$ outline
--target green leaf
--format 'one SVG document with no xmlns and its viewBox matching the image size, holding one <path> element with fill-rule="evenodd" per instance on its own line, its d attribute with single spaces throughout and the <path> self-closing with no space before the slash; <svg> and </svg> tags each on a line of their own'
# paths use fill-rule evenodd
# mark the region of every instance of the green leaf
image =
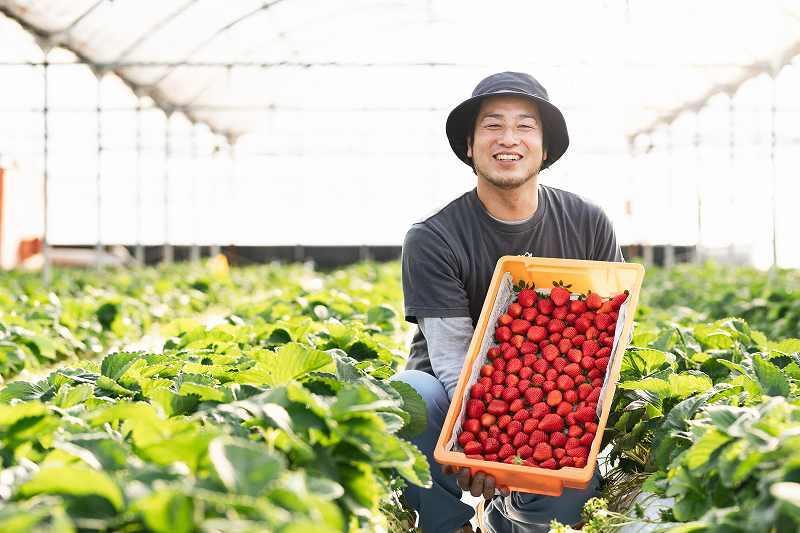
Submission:
<svg viewBox="0 0 800 533">
<path fill-rule="evenodd" d="M 256 497 L 262 495 L 278 478 L 285 467 L 282 456 L 274 454 L 264 445 L 260 445 L 247 441 L 230 437 L 219 437 L 211 442 L 209 446 L 209 457 L 220 479 L 228 490 L 234 493 Z"/>
<path fill-rule="evenodd" d="M 41 470 L 30 480 L 22 485 L 19 489 L 19 494 L 26 497 L 34 496 L 40 494 L 62 494 L 78 496 L 96 495 L 106 499 L 119 511 L 123 510 L 124 505 L 122 492 L 115 482 L 105 473 L 79 464 L 72 465 L 48 467 Z"/>
<path fill-rule="evenodd" d="M 286 384 L 311 372 L 321 370 L 332 363 L 332 357 L 325 352 L 307 347 L 297 343 L 290 343 L 281 346 L 276 352 L 264 352 L 258 355 L 259 363 L 258 368 L 259 374 L 251 373 L 257 378 L 255 384 L 260 385 L 277 386 Z M 249 375 L 247 371 L 242 373 L 238 382 L 247 382 Z"/>
<path fill-rule="evenodd" d="M 731 437 L 715 429 L 710 429 L 697 441 L 691 447 L 685 455 L 685 459 L 687 467 L 693 470 L 705 465 L 709 460 L 712 453 L 731 440 Z"/>
<path fill-rule="evenodd" d="M 13 405 L 0 405 L 0 428 L 8 427 L 14 424 L 21 419 L 31 417 L 40 417 L 45 415 L 49 412 L 46 406 L 38 402 L 29 402 L 25 403 L 20 403 Z"/>
<path fill-rule="evenodd" d="M 179 392 L 182 395 L 187 395 L 191 394 L 196 395 L 203 401 L 210 401 L 223 402 L 225 399 L 225 395 L 223 391 L 212 386 L 191 382 L 183 382 L 180 387 Z"/>
<path fill-rule="evenodd" d="M 376 393 L 370 390 L 366 386 L 350 385 L 341 389 L 337 394 L 336 400 L 331 407 L 331 411 L 335 418 L 340 419 L 345 419 L 359 412 L 371 412 L 376 410 L 397 407 L 398 402 L 392 399 L 379 397 Z"/>
<path fill-rule="evenodd" d="M 107 355 L 103 360 L 101 366 L 101 374 L 113 380 L 119 380 L 135 361 L 141 358 L 143 354 L 136 352 L 118 352 Z"/>
<path fill-rule="evenodd" d="M 779 396 L 788 397 L 789 393 L 789 384 L 786 378 L 777 366 L 764 359 L 762 355 L 757 353 L 753 355 L 753 367 L 759 382 L 765 394 L 772 396 Z"/>
<path fill-rule="evenodd" d="M 414 437 L 424 432 L 427 427 L 427 407 L 425 401 L 413 387 L 408 384 L 401 381 L 391 381 L 390 384 L 401 396 L 403 401 L 403 410 L 409 414 L 410 420 L 398 435 L 404 438 L 409 439 Z"/>
<path fill-rule="evenodd" d="M 83 384 L 73 387 L 67 384 L 63 384 L 55 396 L 53 401 L 57 406 L 65 409 L 84 402 L 87 399 L 92 396 L 94 390 L 94 386 L 87 384 Z"/>
<path fill-rule="evenodd" d="M 699 392 L 704 392 L 710 389 L 713 385 L 712 381 L 707 375 L 699 374 L 682 373 L 680 374 L 671 374 L 669 377 L 670 396 L 676 397 L 682 399 Z"/>
<path fill-rule="evenodd" d="M 35 384 L 19 381 L 21 382 L 12 382 L 5 386 L 0 393 L 0 403 L 8 403 L 13 399 L 17 399 L 25 401 L 39 399 L 50 389 L 44 387 L 39 384 Z"/>
<path fill-rule="evenodd" d="M 670 383 L 664 380 L 656 378 L 645 378 L 647 379 L 632 381 L 627 381 L 619 383 L 618 388 L 626 390 L 632 390 L 652 392 L 662 399 L 668 397 L 670 393 Z"/>
<path fill-rule="evenodd" d="M 402 445 L 413 458 L 413 463 L 410 465 L 403 465 L 396 467 L 398 473 L 411 483 L 420 487 L 429 488 L 432 486 L 432 480 L 429 465 L 426 457 L 412 443 L 401 441 Z"/>
<path fill-rule="evenodd" d="M 97 378 L 96 386 L 97 388 L 114 394 L 115 395 L 125 397 L 132 397 L 136 395 L 136 393 L 120 385 L 116 382 L 105 376 L 101 376 Z"/>
<path fill-rule="evenodd" d="M 140 514 L 148 528 L 157 533 L 189 533 L 195 530 L 193 517 L 194 509 L 194 502 L 189 496 L 173 489 L 155 491 L 147 496 L 136 501 L 132 507 L 133 511 Z"/>
</svg>

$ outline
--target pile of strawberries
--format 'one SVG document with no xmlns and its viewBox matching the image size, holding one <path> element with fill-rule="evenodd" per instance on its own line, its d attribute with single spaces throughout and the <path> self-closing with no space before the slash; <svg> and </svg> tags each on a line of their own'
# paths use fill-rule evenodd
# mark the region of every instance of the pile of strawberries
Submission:
<svg viewBox="0 0 800 533">
<path fill-rule="evenodd" d="M 563 467 L 584 467 L 597 429 L 596 408 L 612 348 L 619 308 L 628 297 L 627 291 L 606 300 L 591 291 L 585 298 L 579 294 L 574 300 L 569 286 L 555 281 L 549 296 L 541 296 L 532 288 L 523 288 L 498 321 L 494 334 L 497 344 L 487 350 L 488 362 L 481 367 L 479 380 L 471 387 L 462 429 L 457 440 L 469 458 L 556 469 Z"/>
</svg>

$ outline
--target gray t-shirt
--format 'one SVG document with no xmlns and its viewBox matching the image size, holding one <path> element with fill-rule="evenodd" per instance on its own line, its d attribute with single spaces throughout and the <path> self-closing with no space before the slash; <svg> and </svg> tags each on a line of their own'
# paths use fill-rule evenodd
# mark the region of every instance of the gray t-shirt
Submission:
<svg viewBox="0 0 800 533">
<path fill-rule="evenodd" d="M 417 324 L 418 318 L 439 317 L 471 317 L 473 328 L 477 323 L 497 260 L 504 255 L 521 255 L 529 251 L 533 256 L 610 261 L 624 261 L 611 222 L 600 207 L 578 195 L 552 187 L 539 185 L 537 210 L 531 218 L 520 223 L 508 224 L 491 216 L 480 201 L 475 188 L 457 198 L 428 218 L 412 226 L 404 240 L 402 256 L 402 277 L 406 320 Z M 420 370 L 433 374 L 424 334 L 418 329 L 413 338 L 407 368 Z"/>
</svg>

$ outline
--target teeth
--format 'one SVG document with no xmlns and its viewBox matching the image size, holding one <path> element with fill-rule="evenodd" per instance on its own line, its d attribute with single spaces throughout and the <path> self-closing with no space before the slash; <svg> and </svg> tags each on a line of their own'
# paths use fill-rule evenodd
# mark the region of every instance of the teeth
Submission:
<svg viewBox="0 0 800 533">
<path fill-rule="evenodd" d="M 521 156 L 509 154 L 498 154 L 498 155 L 494 157 L 499 160 L 519 160 Z"/>
</svg>

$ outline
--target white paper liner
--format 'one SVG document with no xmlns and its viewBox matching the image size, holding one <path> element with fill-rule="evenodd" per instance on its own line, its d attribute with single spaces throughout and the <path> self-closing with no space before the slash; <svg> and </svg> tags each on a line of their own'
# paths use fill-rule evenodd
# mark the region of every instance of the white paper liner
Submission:
<svg viewBox="0 0 800 533">
<path fill-rule="evenodd" d="M 466 409 L 466 405 L 470 397 L 469 392 L 478 379 L 481 367 L 487 362 L 486 355 L 489 348 L 494 345 L 494 336 L 495 326 L 500 316 L 505 313 L 508 307 L 515 300 L 514 283 L 510 273 L 506 272 L 501 280 L 486 330 L 482 340 L 478 355 L 471 369 L 463 397 L 461 407 L 451 437 L 446 446 L 446 450 L 451 451 L 455 449 L 458 435 L 461 433 Z M 615 335 L 600 397 L 597 407 L 598 420 L 601 415 L 605 393 L 609 384 L 608 377 L 617 359 L 623 355 L 617 349 L 624 326 L 630 295 L 618 309 L 618 317 L 615 329 Z M 543 289 L 535 288 L 536 292 L 540 295 L 549 295 L 551 289 Z M 631 328 L 628 339 L 628 345 L 633 337 L 633 328 Z M 571 300 L 579 299 L 577 294 L 571 294 Z"/>
</svg>

